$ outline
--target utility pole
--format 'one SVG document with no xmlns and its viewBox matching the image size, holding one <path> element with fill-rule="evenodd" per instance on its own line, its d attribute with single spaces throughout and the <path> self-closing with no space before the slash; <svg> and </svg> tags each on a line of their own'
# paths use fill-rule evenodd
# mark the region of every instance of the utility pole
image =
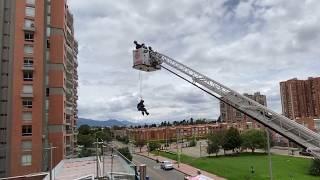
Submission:
<svg viewBox="0 0 320 180">
<path fill-rule="evenodd" d="M 268 129 L 266 127 L 267 139 L 267 143 L 268 151 L 269 165 L 269 172 L 270 180 L 273 180 L 272 169 L 272 164 L 270 150 L 270 134 Z"/>
<path fill-rule="evenodd" d="M 111 149 L 111 173 L 110 171 L 111 180 L 113 180 L 113 175 L 112 177 L 113 169 L 113 156 L 114 158 L 113 151 L 113 146 Z"/>
<path fill-rule="evenodd" d="M 179 152 L 178 139 L 178 127 L 176 130 L 176 139 L 177 151 L 177 155 L 178 167 L 179 169 Z"/>
<path fill-rule="evenodd" d="M 49 171 L 50 176 L 50 180 L 53 180 L 53 171 L 52 173 L 53 167 L 53 150 L 57 148 L 58 147 L 53 147 L 52 143 L 51 142 L 49 148 L 45 148 L 46 150 L 50 150 L 50 167 L 49 165 L 50 169 L 50 173 Z"/>
<path fill-rule="evenodd" d="M 167 123 L 166 125 L 166 131 L 165 136 L 166 134 L 166 141 L 165 148 L 167 151 L 168 143 L 167 130 Z"/>
<path fill-rule="evenodd" d="M 96 145 L 96 170 L 97 174 L 95 175 L 97 175 L 96 177 L 98 180 L 99 176 L 99 159 L 98 146 L 99 144 L 103 144 L 103 142 L 99 142 L 98 139 L 99 138 L 96 138 L 96 142 L 92 143 Z"/>
<path fill-rule="evenodd" d="M 201 156 L 201 150 L 202 152 L 201 145 L 201 141 L 199 141 L 200 151 L 200 158 Z"/>
</svg>

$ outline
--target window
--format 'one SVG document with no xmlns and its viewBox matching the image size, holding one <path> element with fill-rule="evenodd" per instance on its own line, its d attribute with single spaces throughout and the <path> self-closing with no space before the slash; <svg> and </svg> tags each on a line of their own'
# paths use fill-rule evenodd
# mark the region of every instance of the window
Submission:
<svg viewBox="0 0 320 180">
<path fill-rule="evenodd" d="M 25 28 L 34 28 L 35 24 L 34 26 L 34 21 L 33 20 L 25 19 Z"/>
<path fill-rule="evenodd" d="M 45 107 L 47 111 L 49 108 L 49 100 L 47 98 L 45 101 Z"/>
<path fill-rule="evenodd" d="M 48 88 L 46 88 L 46 96 L 48 97 L 50 94 L 50 89 Z"/>
<path fill-rule="evenodd" d="M 33 52 L 33 46 L 31 45 L 25 45 L 24 48 L 24 53 L 27 54 L 32 54 Z"/>
<path fill-rule="evenodd" d="M 25 41 L 32 42 L 34 42 L 34 33 L 32 32 L 25 32 Z"/>
<path fill-rule="evenodd" d="M 33 67 L 33 59 L 31 58 L 24 58 L 24 67 Z"/>
<path fill-rule="evenodd" d="M 50 40 L 48 38 L 46 42 L 47 42 L 47 48 L 50 48 Z"/>
<path fill-rule="evenodd" d="M 28 154 L 29 155 L 22 155 L 21 160 L 21 165 L 24 166 L 30 166 L 32 163 L 32 155 Z"/>
<path fill-rule="evenodd" d="M 33 5 L 35 5 L 35 0 L 26 0 L 26 4 Z"/>
<path fill-rule="evenodd" d="M 23 85 L 23 93 L 30 94 L 34 93 L 33 92 L 33 86 L 31 85 Z"/>
<path fill-rule="evenodd" d="M 24 71 L 23 74 L 23 80 L 26 81 L 33 81 L 33 72 L 29 71 Z"/>
<path fill-rule="evenodd" d="M 32 108 L 32 99 L 23 99 L 22 104 L 23 102 L 23 107 L 28 109 L 31 108 Z"/>
<path fill-rule="evenodd" d="M 25 121 L 32 121 L 32 113 L 30 112 L 23 112 L 22 116 L 22 120 Z"/>
<path fill-rule="evenodd" d="M 47 27 L 46 33 L 47 37 L 49 37 L 51 33 L 51 31 L 50 27 Z"/>
<path fill-rule="evenodd" d="M 21 147 L 22 149 L 22 151 L 30 151 L 32 148 L 32 141 L 22 141 Z"/>
<path fill-rule="evenodd" d="M 35 8 L 33 7 L 26 7 L 25 11 L 25 15 L 29 17 L 35 17 Z"/>
<path fill-rule="evenodd" d="M 50 3 L 47 7 L 47 13 L 50 14 L 51 12 L 51 7 Z"/>
<path fill-rule="evenodd" d="M 242 116 L 241 112 L 237 111 L 236 112 L 236 117 L 242 117 Z"/>
<path fill-rule="evenodd" d="M 22 136 L 31 136 L 32 134 L 32 125 L 23 125 L 22 128 Z"/>
</svg>

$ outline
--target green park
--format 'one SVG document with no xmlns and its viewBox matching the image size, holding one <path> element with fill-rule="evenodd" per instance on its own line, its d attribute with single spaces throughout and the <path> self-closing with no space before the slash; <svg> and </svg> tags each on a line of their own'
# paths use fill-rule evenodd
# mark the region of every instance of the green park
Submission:
<svg viewBox="0 0 320 180">
<path fill-rule="evenodd" d="M 214 156 L 208 157 L 196 158 L 181 154 L 180 159 L 181 163 L 184 163 L 192 166 L 231 180 L 245 179 L 256 180 L 270 179 L 269 172 L 268 155 L 264 153 L 242 153 L 237 155 L 229 156 L 220 156 L 216 157 Z M 309 175 L 309 168 L 313 159 L 279 155 L 271 155 L 272 163 L 272 167 L 273 179 L 290 180 L 296 179 L 301 180 L 317 180 L 320 178 L 315 176 Z M 160 152 L 160 155 L 169 158 L 173 160 L 177 160 L 177 155 L 172 152 Z"/>
</svg>

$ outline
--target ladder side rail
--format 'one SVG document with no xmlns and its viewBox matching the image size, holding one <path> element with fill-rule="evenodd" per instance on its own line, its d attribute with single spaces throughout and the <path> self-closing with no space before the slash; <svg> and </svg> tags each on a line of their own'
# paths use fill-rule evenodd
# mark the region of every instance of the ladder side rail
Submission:
<svg viewBox="0 0 320 180">
<path fill-rule="evenodd" d="M 153 57 L 157 61 L 161 63 L 165 63 L 171 67 L 176 69 L 190 77 L 196 82 L 209 89 L 230 101 L 240 107 L 245 105 L 256 106 L 257 108 L 254 113 L 250 113 L 255 117 L 257 117 L 257 113 L 259 118 L 254 118 L 258 120 L 262 123 L 268 126 L 269 122 L 271 122 L 265 115 L 263 116 L 259 113 L 269 113 L 273 116 L 277 117 L 274 119 L 278 119 L 278 123 L 273 122 L 271 123 L 278 127 L 273 129 L 278 129 L 281 133 L 294 139 L 298 139 L 298 144 L 304 144 L 308 139 L 305 138 L 312 136 L 315 139 L 320 139 L 320 135 L 301 125 L 269 109 L 255 101 L 234 91 L 196 71 L 176 61 L 169 57 L 159 53 L 155 53 Z M 312 146 L 320 147 L 320 145 L 317 140 Z M 295 134 L 289 129 L 296 130 Z M 248 112 L 245 109 L 241 111 Z M 303 138 L 301 137 L 303 134 Z M 257 110 L 260 109 L 260 111 Z"/>
<path fill-rule="evenodd" d="M 156 54 L 158 54 L 157 57 L 160 58 L 162 63 L 165 63 L 170 66 L 191 77 L 193 79 L 203 79 L 207 81 L 212 86 L 216 88 L 218 92 L 215 92 L 222 96 L 223 95 L 232 91 L 232 90 L 213 80 L 198 72 L 186 66 L 181 63 L 176 61 L 169 57 L 159 53 Z"/>
<path fill-rule="evenodd" d="M 281 118 L 278 117 L 271 121 L 266 117 L 258 113 L 253 110 L 247 110 L 246 113 L 255 119 L 259 122 L 268 127 L 270 127 L 275 130 L 279 133 L 295 141 L 306 148 L 311 147 L 320 147 L 320 142 L 318 138 L 314 138 L 311 142 L 310 140 L 311 139 L 309 132 L 299 131 L 299 129 L 295 127 L 290 124 L 283 123 L 281 127 L 277 122 L 281 122 Z"/>
</svg>

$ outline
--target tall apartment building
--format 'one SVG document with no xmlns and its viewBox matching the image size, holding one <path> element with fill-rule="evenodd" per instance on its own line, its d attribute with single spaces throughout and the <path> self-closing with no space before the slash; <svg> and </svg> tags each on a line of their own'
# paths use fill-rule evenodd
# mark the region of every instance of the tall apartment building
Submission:
<svg viewBox="0 0 320 180">
<path fill-rule="evenodd" d="M 298 117 L 320 117 L 320 77 L 314 78 L 309 77 L 308 80 L 298 80 L 297 78 L 291 79 L 287 81 L 280 82 L 280 90 L 282 106 L 282 110 L 283 114 L 291 119 L 294 119 Z"/>
<path fill-rule="evenodd" d="M 320 115 L 320 77 L 313 78 L 311 77 L 306 80 L 299 80 L 296 78 L 281 82 L 280 83 L 280 91 L 282 107 L 282 113 L 289 118 L 294 120 L 302 124 L 304 124 L 311 129 L 315 129 L 315 121 L 319 121 Z"/>
<path fill-rule="evenodd" d="M 72 157 L 75 153 L 76 138 L 77 104 L 77 54 L 78 44 L 74 38 L 73 17 L 69 12 L 66 0 L 0 0 L 0 7 L 0 74 L 1 78 L 0 85 L 0 177 L 14 176 L 43 171 L 47 171 L 50 156 L 48 148 L 51 144 L 55 147 L 52 160 L 54 165 L 64 158 Z"/>
<path fill-rule="evenodd" d="M 235 123 L 239 124 L 239 128 L 245 128 L 243 129 L 250 128 L 256 128 L 260 127 L 260 124 L 256 122 L 256 121 L 244 114 L 234 108 L 226 103 L 220 101 L 220 114 L 221 122 L 231 123 Z M 259 93 L 261 92 L 255 92 L 253 95 L 245 93 L 245 96 L 250 98 L 265 106 L 267 106 L 266 96 L 261 94 Z"/>
</svg>

